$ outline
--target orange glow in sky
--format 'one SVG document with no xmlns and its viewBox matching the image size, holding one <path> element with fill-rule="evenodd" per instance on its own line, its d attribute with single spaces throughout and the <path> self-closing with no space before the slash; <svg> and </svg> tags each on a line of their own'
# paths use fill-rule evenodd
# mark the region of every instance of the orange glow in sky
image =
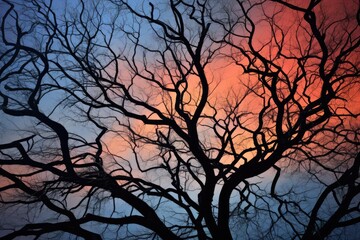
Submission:
<svg viewBox="0 0 360 240">
<path fill-rule="evenodd" d="M 258 19 L 253 20 L 256 25 L 254 40 L 255 49 L 260 53 L 274 62 L 287 76 L 280 74 L 279 77 L 288 77 L 292 88 L 294 84 L 293 80 L 300 71 L 296 59 L 286 58 L 292 56 L 299 56 L 308 50 L 309 42 L 309 26 L 303 19 L 303 14 L 283 7 L 272 2 L 264 4 L 263 10 L 266 14 L 254 11 L 253 16 Z M 255 86 L 258 82 L 258 75 L 243 74 L 243 69 L 225 57 L 216 58 L 205 68 L 210 88 L 209 102 L 219 111 L 217 118 L 226 118 L 226 104 L 234 104 L 236 97 L 241 98 L 246 92 L 246 85 Z M 341 1 L 329 1 L 321 3 L 317 8 L 318 24 L 329 25 L 329 21 L 341 20 L 347 12 L 353 15 L 356 10 L 351 4 L 345 4 Z M 153 96 L 148 100 L 154 103 L 163 112 L 175 114 L 174 108 L 175 93 L 168 94 L 148 83 L 141 84 L 142 80 L 138 80 L 139 88 L 149 89 L 143 93 Z M 303 106 L 319 97 L 322 84 L 321 79 L 314 79 L 304 92 L 305 84 L 310 84 L 304 80 L 300 80 L 298 89 L 295 97 Z M 183 99 L 187 103 L 184 108 L 186 112 L 193 114 L 200 98 L 201 90 L 198 77 L 191 74 L 188 79 L 188 88 Z M 249 94 L 241 104 L 238 111 L 252 111 L 255 115 L 247 117 L 248 127 L 255 129 L 258 125 L 257 114 L 263 106 L 262 100 L 253 94 Z M 337 111 L 344 111 L 345 103 L 347 109 L 351 110 L 358 115 L 360 108 L 359 100 L 356 96 L 359 90 L 350 86 L 341 93 L 348 101 L 333 101 L 331 105 L 335 108 L 344 105 Z M 239 131 L 236 140 L 240 149 L 254 146 L 250 134 Z M 105 140 L 111 152 L 127 151 L 122 147 L 123 140 L 115 137 L 110 137 Z M 156 128 L 145 125 L 138 121 L 136 127 L 142 134 L 154 137 Z M 347 30 L 337 22 L 326 30 L 333 34 L 332 38 L 337 38 L 336 32 Z M 318 71 L 319 60 L 313 59 L 314 67 L 310 61 L 306 67 L 308 71 Z M 210 116 L 214 115 L 214 110 L 207 105 L 202 114 Z M 283 93 L 287 96 L 291 89 L 285 84 L 279 83 L 278 88 L 283 87 Z M 288 57 L 278 56 L 279 50 L 277 44 L 283 44 L 282 53 Z M 319 44 L 313 40 L 312 50 L 315 54 Z M 270 29 L 271 20 L 275 20 L 274 28 Z M 298 4 L 303 5 L 305 1 L 297 1 Z M 303 97 L 304 93 L 309 95 L 308 99 Z M 243 63 L 247 64 L 247 60 L 243 57 Z M 177 123 L 185 125 L 180 119 Z M 351 58 L 359 58 L 355 54 Z M 331 55 L 328 61 L 331 65 Z M 293 122 L 297 119 L 295 114 Z M 273 19 L 269 17 L 276 15 Z"/>
</svg>

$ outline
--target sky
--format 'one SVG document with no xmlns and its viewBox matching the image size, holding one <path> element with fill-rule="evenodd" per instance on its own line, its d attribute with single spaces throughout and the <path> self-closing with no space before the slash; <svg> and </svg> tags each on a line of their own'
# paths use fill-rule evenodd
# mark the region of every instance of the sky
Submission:
<svg viewBox="0 0 360 240">
<path fill-rule="evenodd" d="M 211 101 L 225 104 L 229 99 L 231 100 L 234 94 L 243 91 L 242 85 L 236 85 L 241 81 L 245 81 L 240 68 L 232 63 L 229 66 L 227 58 L 220 58 L 208 64 L 206 73 L 215 80 L 211 86 L 212 93 Z M 25 136 L 32 133 L 27 130 L 35 128 L 41 131 L 36 121 L 21 117 L 12 118 L 6 117 L 0 110 L 0 129 L 1 133 L 0 140 L 0 144 L 14 140 L 21 136 Z M 80 135 L 85 138 L 89 139 L 94 138 L 95 129 L 92 124 L 91 128 L 86 124 L 80 124 L 74 125 L 70 117 L 74 117 L 73 112 L 69 111 L 66 105 L 61 105 L 51 116 L 65 124 L 72 132 Z M 110 133 L 104 138 L 104 142 L 108 145 L 108 151 L 118 155 L 117 159 L 128 159 L 132 157 L 132 152 L 130 151 L 128 143 L 125 142 L 126 137 L 121 136 L 125 131 L 118 135 Z M 355 11 L 353 3 L 345 4 L 341 1 L 329 0 L 322 5 L 325 11 L 329 11 L 331 16 L 342 18 L 341 12 Z M 48 95 L 40 104 L 44 112 L 49 113 L 63 95 L 57 93 Z M 286 19 L 280 23 L 291 31 L 297 26 L 290 24 L 300 16 L 292 13 L 292 11 L 283 11 L 277 16 L 281 19 Z M 359 98 L 355 97 L 358 93 L 359 89 L 353 88 L 346 94 L 349 94 L 348 105 L 355 113 L 359 113 L 360 109 Z M 152 46 L 157 44 L 154 33 L 151 33 L 150 28 L 142 23 L 138 25 L 143 28 L 142 32 L 143 36 L 143 43 Z M 54 9 L 56 13 L 61 15 L 64 11 L 64 6 L 77 10 L 73 1 L 54 1 Z M 266 24 L 259 22 L 255 37 L 263 37 L 260 42 L 266 42 L 267 38 Z M 249 99 L 243 103 L 242 109 L 249 109 L 257 111 L 256 101 Z M 142 156 L 152 159 L 157 154 L 156 150 L 152 151 L 151 147 L 143 149 Z M 122 131 L 122 129 L 113 118 L 103 119 L 103 123 L 109 124 L 113 121 L 112 129 Z M 114 40 L 114 47 L 119 44 L 117 50 L 132 51 L 131 45 L 122 46 L 120 40 Z M 166 6 L 155 1 L 151 1 L 158 7 L 163 9 L 160 14 L 165 18 L 171 15 L 166 12 Z M 122 15 L 121 19 L 125 24 L 125 26 L 137 26 L 135 21 L 128 19 L 126 15 Z M 140 124 L 136 127 L 144 132 L 154 132 L 154 128 Z M 189 92 L 196 96 L 198 89 L 198 84 L 189 84 Z M 148 93 L 147 85 L 141 85 L 140 82 L 136 89 L 144 93 Z M 149 11 L 149 6 L 148 1 L 138 5 L 139 8 L 144 8 L 145 13 Z M 271 179 L 274 173 L 270 170 L 262 177 Z M 164 100 L 159 95 L 150 100 L 156 102 L 160 102 Z M 286 173 L 283 179 L 284 183 L 291 177 L 291 173 Z M 279 10 L 277 8 L 273 8 L 269 3 L 269 8 L 265 10 L 271 12 Z M 292 177 L 294 182 L 302 180 L 300 175 Z M 247 148 L 250 145 L 243 141 L 243 148 Z M 264 17 L 254 11 L 254 16 Z M 116 116 L 117 113 L 109 112 L 110 116 Z M 0 14 L 4 14 L 4 8 L 0 8 Z M 271 47 L 260 51 L 272 51 Z M 196 82 L 196 76 L 188 80 Z M 108 21 L 112 18 L 103 15 Z M 204 138 L 208 137 L 207 132 L 204 132 Z M 126 72 L 121 76 L 129 77 Z M 256 121 L 249 124 L 255 126 L 256 126 Z M 291 65 L 288 65 L 289 72 L 291 72 Z M 253 81 L 251 77 L 245 80 Z M 164 109 L 166 104 L 160 105 Z M 110 211 L 106 210 L 106 214 L 110 214 Z M 3 82 L 0 88 L 5 87 Z M 208 114 L 214 113 L 211 109 Z M 212 29 L 215 33 L 218 29 Z M 15 214 L 10 212 L 8 216 Z M 189 111 L 193 110 L 190 105 Z M 140 92 L 137 96 L 141 97 Z M 124 119 L 119 118 L 121 122 Z M 104 11 L 107 10 L 105 5 Z"/>
</svg>

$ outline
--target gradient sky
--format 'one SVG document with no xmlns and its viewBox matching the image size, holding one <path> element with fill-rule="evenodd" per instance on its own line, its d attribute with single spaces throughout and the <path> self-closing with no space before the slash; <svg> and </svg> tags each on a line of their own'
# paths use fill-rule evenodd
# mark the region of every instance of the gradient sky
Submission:
<svg viewBox="0 0 360 240">
<path fill-rule="evenodd" d="M 212 93 L 210 100 L 211 103 L 224 104 L 238 93 L 244 90 L 240 84 L 240 80 L 249 82 L 256 81 L 255 77 L 244 76 L 240 67 L 234 64 L 229 64 L 228 58 L 219 58 L 211 62 L 206 69 L 206 73 L 213 81 L 210 86 Z M 35 128 L 40 129 L 36 121 L 28 118 L 18 117 L 14 118 L 5 116 L 0 110 L 0 144 L 14 140 L 31 134 L 28 130 Z M 67 126 L 69 130 L 90 139 L 95 137 L 94 125 L 82 124 L 75 125 L 68 117 L 74 117 L 74 112 L 69 111 L 64 107 L 59 107 L 52 115 L 52 117 Z M 121 134 L 111 133 L 107 134 L 103 141 L 108 147 L 109 153 L 116 154 L 115 159 L 129 159 L 133 158 L 132 148 Z M 355 1 L 328 0 L 321 5 L 324 11 L 328 13 L 332 21 L 336 18 L 341 18 L 345 12 L 356 12 Z M 292 23 L 302 16 L 294 14 L 292 10 L 284 10 L 279 13 L 278 18 L 282 27 L 286 28 L 289 32 L 295 31 L 297 26 Z M 359 92 L 359 88 L 352 88 L 348 92 L 344 92 L 348 101 L 346 106 L 356 114 L 360 114 L 360 100 L 358 96 Z M 60 92 L 46 96 L 40 105 L 44 112 L 51 112 L 52 107 L 58 102 L 62 96 Z M 142 28 L 142 43 L 151 45 L 156 44 L 154 34 L 150 30 L 148 25 L 142 23 L 138 25 Z M 269 30 L 265 22 L 259 22 L 255 35 L 259 40 L 259 46 L 269 38 Z M 76 10 L 76 6 L 73 1 L 54 1 L 54 9 L 57 14 L 63 15 L 65 6 Z M 252 109 L 255 113 L 259 111 L 259 102 L 251 98 L 243 102 L 242 110 Z M 287 180 L 291 177 L 293 182 L 302 182 L 301 175 L 295 176 L 290 172 L 283 175 L 281 188 L 286 189 Z M 195 103 L 198 90 L 196 75 L 187 79 L 194 84 L 189 84 L 189 93 L 195 96 Z M 151 159 L 157 154 L 157 150 L 152 149 L 151 146 L 146 146 L 139 155 Z M 170 16 L 165 4 L 161 4 L 160 1 L 150 1 L 159 8 L 163 17 L 166 18 Z M 139 124 L 136 128 L 144 132 L 154 133 L 155 129 L 150 126 L 146 126 L 141 123 L 134 121 L 134 125 Z M 285 71 L 292 72 L 293 62 L 279 59 L 279 64 L 282 64 Z M 160 94 L 151 99 L 154 103 L 163 101 L 159 107 L 165 110 L 165 105 L 170 103 L 166 103 Z M 145 12 L 149 11 L 149 0 L 142 3 L 134 1 L 132 3 L 140 5 L 137 8 L 143 8 Z M 117 122 L 110 118 L 102 121 L 109 124 L 113 121 L 112 129 L 121 131 L 121 127 L 118 126 Z M 10 211 L 2 214 L 6 218 L 15 214 L 29 214 L 26 209 L 15 213 Z M 280 10 L 272 3 L 268 3 L 269 8 L 264 10 L 270 13 Z M 141 81 L 137 89 L 148 93 L 149 84 L 141 85 Z M 134 23 L 133 20 L 124 15 L 121 20 L 130 25 Z M 248 143 L 242 139 L 239 139 L 243 148 L 252 146 L 252 142 Z M 270 170 L 261 177 L 272 179 L 274 172 Z M 269 48 L 262 49 L 262 53 L 266 54 L 273 50 L 269 44 Z M 254 17 L 263 18 L 260 12 L 253 12 Z M 204 112 L 212 115 L 213 111 L 209 108 Z M 115 40 L 113 45 L 122 44 L 120 40 Z M 4 8 L 0 6 L 0 15 L 4 13 Z M 257 122 L 254 121 L 248 125 L 256 126 Z M 317 95 L 317 90 L 315 87 L 312 94 Z M 103 16 L 106 20 L 111 18 L 105 15 L 105 11 Z M 110 214 L 110 210 L 105 208 L 106 214 Z M 131 46 L 124 48 L 127 51 L 131 50 Z M 193 112 L 194 108 L 190 106 L 188 110 Z M 290 47 L 294 39 L 289 39 Z M 125 71 L 123 77 L 129 77 Z M 313 191 L 317 186 L 312 187 L 308 185 Z M 307 1 L 294 1 L 298 3 L 302 3 Z M 117 113 L 109 113 L 115 117 Z M 124 204 L 120 202 L 119 204 L 122 208 Z M 218 115 L 225 114 L 224 110 Z M 356 124 L 355 120 L 349 124 Z M 204 138 L 208 137 L 205 131 Z M 355 54 L 353 58 L 359 58 Z M 260 177 L 253 180 L 258 181 Z M 217 29 L 210 29 L 215 32 Z M 226 48 L 222 51 L 229 51 Z M 265 185 L 268 183 L 263 180 Z M 312 191 L 309 195 L 313 195 Z"/>
</svg>

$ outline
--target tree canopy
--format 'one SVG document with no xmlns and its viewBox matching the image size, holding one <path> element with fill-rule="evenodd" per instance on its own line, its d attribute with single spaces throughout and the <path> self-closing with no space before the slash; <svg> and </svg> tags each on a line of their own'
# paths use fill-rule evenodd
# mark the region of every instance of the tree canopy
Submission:
<svg viewBox="0 0 360 240">
<path fill-rule="evenodd" d="M 320 1 L 260 0 L 161 0 L 143 1 L 109 0 L 98 1 L 4 0 L 0 3 L 1 21 L 0 64 L 0 238 L 11 239 L 26 236 L 36 239 L 58 238 L 111 239 L 355 239 L 360 235 L 355 229 L 360 223 L 359 85 L 360 6 L 357 0 Z"/>
</svg>

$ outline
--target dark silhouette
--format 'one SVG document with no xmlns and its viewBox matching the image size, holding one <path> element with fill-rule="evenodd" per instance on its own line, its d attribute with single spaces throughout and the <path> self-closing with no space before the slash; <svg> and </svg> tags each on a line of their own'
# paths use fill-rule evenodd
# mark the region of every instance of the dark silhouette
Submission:
<svg viewBox="0 0 360 240">
<path fill-rule="evenodd" d="M 78 237 L 88 239 L 291 239 L 357 238 L 354 229 L 359 226 L 360 217 L 359 138 L 359 62 L 360 28 L 358 24 L 359 1 L 287 1 L 283 0 L 265 1 L 208 0 L 190 1 L 173 0 L 165 1 L 68 1 L 16 1 L 4 0 L 1 4 L 0 83 L 0 129 L 2 133 L 0 145 L 0 236 L 5 239 L 27 236 L 34 238 Z"/>
</svg>

